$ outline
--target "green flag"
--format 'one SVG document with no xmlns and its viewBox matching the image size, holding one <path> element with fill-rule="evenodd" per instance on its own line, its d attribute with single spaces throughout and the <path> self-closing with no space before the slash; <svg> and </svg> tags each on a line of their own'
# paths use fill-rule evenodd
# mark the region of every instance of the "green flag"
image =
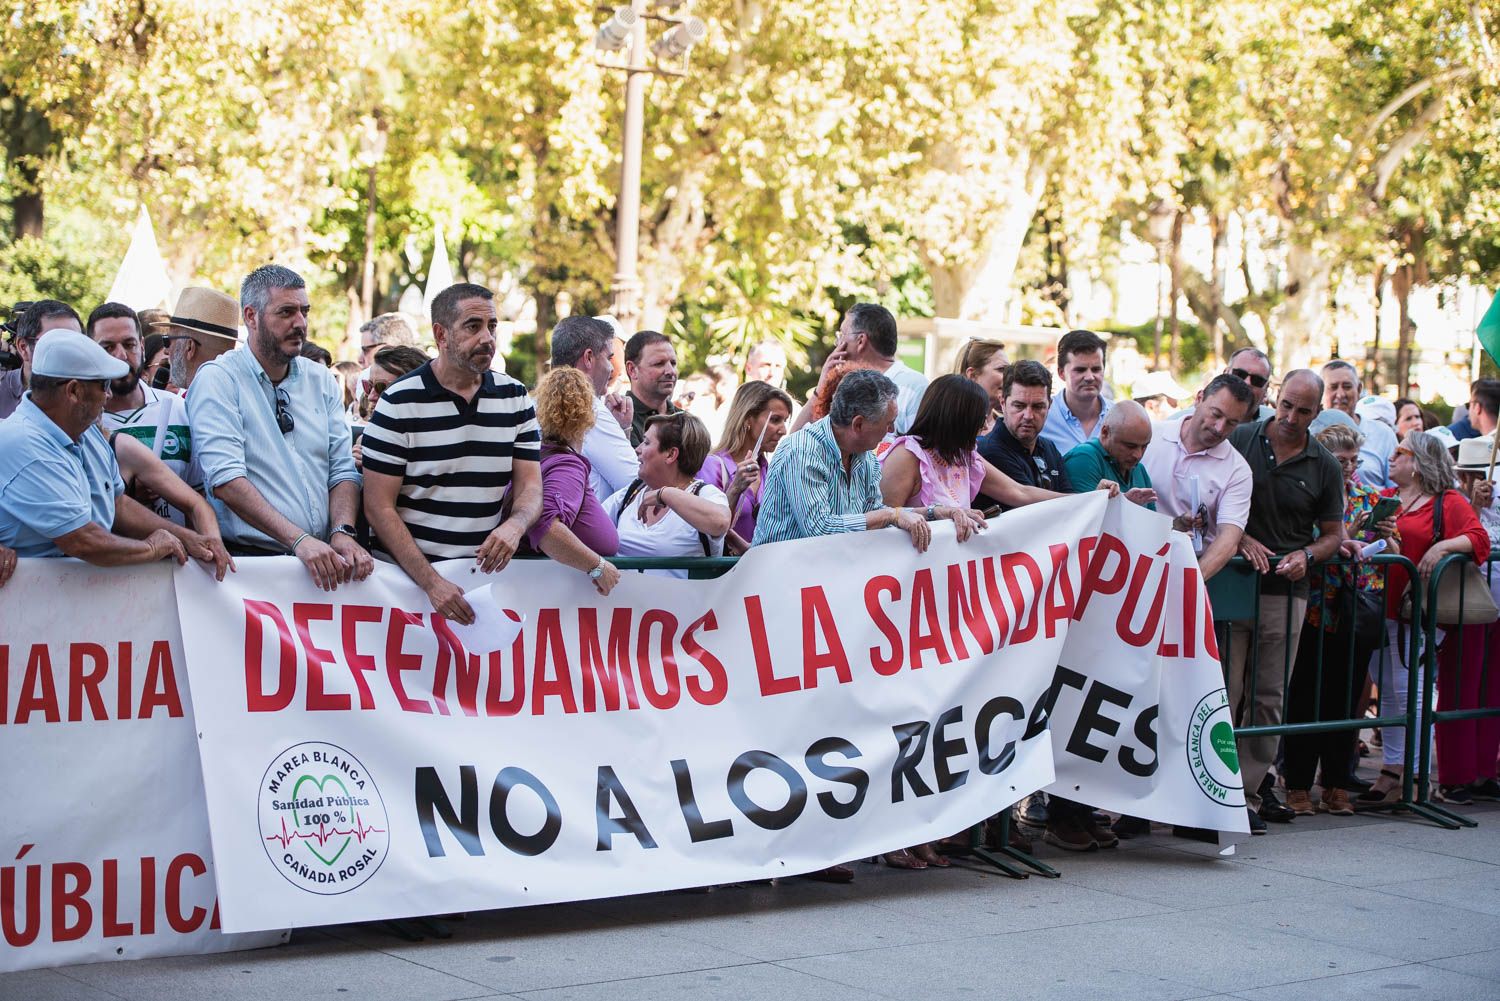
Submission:
<svg viewBox="0 0 1500 1001">
<path fill-rule="evenodd" d="M 1497 290 L 1485 314 L 1476 328 L 1476 336 L 1481 346 L 1495 364 L 1500 366 L 1500 290 Z"/>
</svg>

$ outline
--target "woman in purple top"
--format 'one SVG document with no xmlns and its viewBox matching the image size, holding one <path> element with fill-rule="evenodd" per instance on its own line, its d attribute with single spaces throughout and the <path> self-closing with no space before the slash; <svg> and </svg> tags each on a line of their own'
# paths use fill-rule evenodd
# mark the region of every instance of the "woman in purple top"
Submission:
<svg viewBox="0 0 1500 1001">
<path fill-rule="evenodd" d="M 769 465 L 768 457 L 788 430 L 794 405 L 788 394 L 760 380 L 742 384 L 732 399 L 718 449 L 710 454 L 697 474 L 697 478 L 720 489 L 726 494 L 733 517 L 732 528 L 725 541 L 726 554 L 740 555 L 747 551 L 753 538 L 763 486 Z"/>
<path fill-rule="evenodd" d="M 620 579 L 620 572 L 606 557 L 616 555 L 619 543 L 617 530 L 589 487 L 590 462 L 579 453 L 584 436 L 594 424 L 594 394 L 588 378 L 576 368 L 559 368 L 548 373 L 535 392 L 536 413 L 542 436 L 541 463 L 543 502 L 541 514 L 526 535 L 527 548 L 544 553 L 557 562 L 587 573 L 601 595 L 607 595 Z"/>
</svg>

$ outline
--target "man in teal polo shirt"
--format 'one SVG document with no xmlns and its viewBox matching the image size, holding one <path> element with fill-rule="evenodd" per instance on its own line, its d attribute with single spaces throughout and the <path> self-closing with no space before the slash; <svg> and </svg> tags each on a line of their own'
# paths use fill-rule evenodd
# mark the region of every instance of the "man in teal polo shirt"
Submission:
<svg viewBox="0 0 1500 1001">
<path fill-rule="evenodd" d="M 1098 437 L 1074 446 L 1064 457 L 1064 469 L 1072 484 L 1092 484 L 1109 479 L 1119 484 L 1127 499 L 1154 511 L 1156 497 L 1148 472 L 1141 460 L 1152 439 L 1152 428 L 1149 416 L 1141 405 L 1132 401 L 1120 401 L 1104 415 Z"/>
</svg>

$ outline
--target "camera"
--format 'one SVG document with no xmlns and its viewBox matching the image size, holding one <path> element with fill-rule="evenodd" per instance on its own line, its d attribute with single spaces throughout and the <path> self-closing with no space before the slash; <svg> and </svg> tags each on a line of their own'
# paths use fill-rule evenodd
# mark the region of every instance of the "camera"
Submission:
<svg viewBox="0 0 1500 1001">
<path fill-rule="evenodd" d="M 19 353 L 14 350 L 14 342 L 18 335 L 19 321 L 26 310 L 32 306 L 33 302 L 28 301 L 15 304 L 9 311 L 10 315 L 9 319 L 0 325 L 0 331 L 4 332 L 5 347 L 0 347 L 0 372 L 22 368 L 22 361 Z"/>
</svg>

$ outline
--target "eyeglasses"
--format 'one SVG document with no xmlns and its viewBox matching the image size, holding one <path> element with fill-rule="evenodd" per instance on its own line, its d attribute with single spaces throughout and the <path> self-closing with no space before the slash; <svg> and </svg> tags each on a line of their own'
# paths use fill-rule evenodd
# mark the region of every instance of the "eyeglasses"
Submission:
<svg viewBox="0 0 1500 1001">
<path fill-rule="evenodd" d="M 1052 485 L 1052 477 L 1048 468 L 1048 460 L 1043 456 L 1039 454 L 1031 456 L 1038 473 L 1038 486 L 1044 489 L 1051 489 Z"/>
<path fill-rule="evenodd" d="M 1413 456 L 1414 454 L 1413 450 L 1403 445 L 1396 448 L 1394 454 L 1398 456 L 1402 455 Z"/>
<path fill-rule="evenodd" d="M 1256 388 L 1263 388 L 1267 386 L 1269 381 L 1268 377 L 1253 373 L 1240 368 L 1232 368 L 1229 373 L 1240 378 Z"/>
<path fill-rule="evenodd" d="M 382 395 L 389 387 L 392 383 L 385 381 L 372 381 L 368 379 L 362 379 L 361 381 L 364 393 L 367 397 Z"/>
<path fill-rule="evenodd" d="M 279 429 L 283 435 L 290 434 L 295 428 L 295 421 L 289 409 L 289 397 L 285 390 L 277 389 L 275 393 L 275 417 Z"/>
</svg>

